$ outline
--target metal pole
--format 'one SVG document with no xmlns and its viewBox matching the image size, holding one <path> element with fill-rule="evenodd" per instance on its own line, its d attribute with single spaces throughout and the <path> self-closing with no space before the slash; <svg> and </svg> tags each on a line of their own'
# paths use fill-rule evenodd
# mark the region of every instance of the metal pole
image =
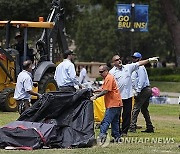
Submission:
<svg viewBox="0 0 180 154">
<path fill-rule="evenodd" d="M 131 34 L 131 53 L 130 54 L 132 55 L 134 51 L 134 41 L 133 43 L 134 39 L 134 24 L 135 10 L 135 5 L 133 2 L 131 5 L 131 30 L 130 28 Z"/>
<path fill-rule="evenodd" d="M 25 27 L 24 30 L 24 52 L 23 63 L 27 58 L 27 27 Z"/>
</svg>

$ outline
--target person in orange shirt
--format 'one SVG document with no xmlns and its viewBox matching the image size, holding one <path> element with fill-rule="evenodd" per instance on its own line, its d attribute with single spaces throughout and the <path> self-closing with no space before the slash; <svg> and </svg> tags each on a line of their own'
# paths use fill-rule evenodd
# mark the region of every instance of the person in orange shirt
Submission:
<svg viewBox="0 0 180 154">
<path fill-rule="evenodd" d="M 120 118 L 122 106 L 123 106 L 122 101 L 119 90 L 118 90 L 116 82 L 113 76 L 113 75 L 110 74 L 108 70 L 109 70 L 107 66 L 105 65 L 103 65 L 99 67 L 99 71 L 100 75 L 104 78 L 104 82 L 101 88 L 99 89 L 94 91 L 94 93 L 98 92 L 100 92 L 89 99 L 94 100 L 104 95 L 105 106 L 106 108 L 105 114 L 100 126 L 100 133 L 97 139 L 97 141 L 99 141 L 102 143 L 104 143 L 106 139 L 107 133 L 107 131 L 111 123 L 111 134 L 114 139 L 115 142 L 119 142 L 120 140 L 121 135 L 120 132 Z"/>
</svg>

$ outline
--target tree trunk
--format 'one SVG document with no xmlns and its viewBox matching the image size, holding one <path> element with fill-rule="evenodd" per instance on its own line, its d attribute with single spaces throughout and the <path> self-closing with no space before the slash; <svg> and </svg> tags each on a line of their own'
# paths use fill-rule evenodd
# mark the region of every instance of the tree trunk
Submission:
<svg viewBox="0 0 180 154">
<path fill-rule="evenodd" d="M 171 0 L 160 0 L 160 3 L 165 14 L 166 19 L 168 26 L 169 30 L 170 30 L 174 46 L 174 49 L 176 57 L 176 63 L 179 68 L 180 66 L 180 21 L 179 21 L 177 16 L 175 12 L 175 9 L 172 3 L 174 2 Z"/>
</svg>

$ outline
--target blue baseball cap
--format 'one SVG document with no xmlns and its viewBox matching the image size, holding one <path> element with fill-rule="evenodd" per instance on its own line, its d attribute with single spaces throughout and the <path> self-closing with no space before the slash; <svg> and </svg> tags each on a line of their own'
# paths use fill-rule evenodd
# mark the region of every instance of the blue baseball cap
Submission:
<svg viewBox="0 0 180 154">
<path fill-rule="evenodd" d="M 131 56 L 137 58 L 142 58 L 142 56 L 139 52 L 136 52 Z"/>
</svg>

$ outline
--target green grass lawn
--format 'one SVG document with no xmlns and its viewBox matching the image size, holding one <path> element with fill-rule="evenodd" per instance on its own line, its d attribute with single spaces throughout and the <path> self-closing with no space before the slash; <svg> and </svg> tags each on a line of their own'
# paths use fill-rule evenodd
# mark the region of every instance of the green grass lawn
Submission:
<svg viewBox="0 0 180 154">
<path fill-rule="evenodd" d="M 151 87 L 157 87 L 161 90 L 159 91 L 166 92 L 173 92 L 180 93 L 180 82 L 164 82 L 154 81 L 149 82 L 151 83 Z"/>
<path fill-rule="evenodd" d="M 107 142 L 106 146 L 103 147 L 99 146 L 95 146 L 91 148 L 75 149 L 48 149 L 29 151 L 21 151 L 17 150 L 13 151 L 0 150 L 0 154 L 6 153 L 4 154 L 9 154 L 13 152 L 13 154 L 26 154 L 30 153 L 35 154 L 50 154 L 48 153 L 58 154 L 60 153 L 69 154 L 73 153 L 80 154 L 86 153 L 91 154 L 98 153 L 116 154 L 120 153 L 127 154 L 155 154 L 153 153 L 162 154 L 176 154 L 180 153 L 180 148 L 178 148 L 178 145 L 180 145 L 180 129 L 179 110 L 179 106 L 177 105 L 168 105 L 164 104 L 162 105 L 158 105 L 152 104 L 149 108 L 152 121 L 155 128 L 155 133 L 147 134 L 148 133 L 143 133 L 140 131 L 145 129 L 145 123 L 143 118 L 141 114 L 139 116 L 138 121 L 138 125 L 142 126 L 143 128 L 137 130 L 137 133 L 129 133 L 127 138 L 124 138 L 124 142 L 120 144 L 115 144 Z M 18 113 L 6 113 L 0 112 L 0 126 L 2 126 L 18 118 Z M 97 129 L 95 130 L 96 134 L 97 134 L 99 130 Z"/>
</svg>

